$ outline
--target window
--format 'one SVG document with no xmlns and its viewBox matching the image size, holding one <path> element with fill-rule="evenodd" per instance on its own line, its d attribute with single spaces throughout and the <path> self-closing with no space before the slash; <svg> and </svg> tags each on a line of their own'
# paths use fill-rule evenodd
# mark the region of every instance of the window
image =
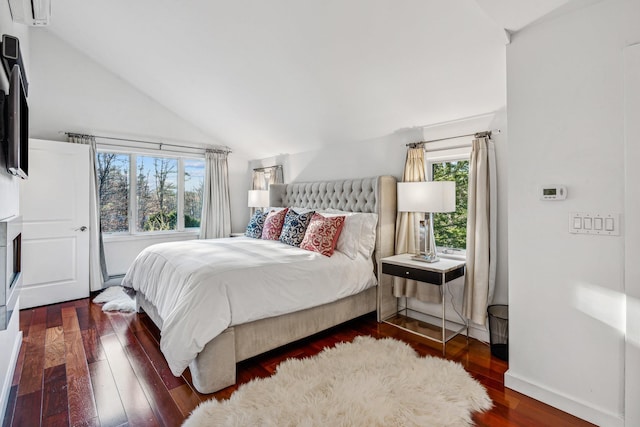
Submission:
<svg viewBox="0 0 640 427">
<path fill-rule="evenodd" d="M 137 156 L 136 174 L 137 218 L 136 226 L 138 231 L 160 231 L 175 230 L 177 226 L 177 192 L 178 160 L 174 158 L 151 157 L 145 156 Z"/>
<path fill-rule="evenodd" d="M 100 150 L 97 154 L 98 177 L 102 231 L 106 233 L 116 233 L 120 232 L 139 233 L 165 231 L 180 231 L 199 228 L 202 205 L 202 196 L 204 184 L 204 158 L 170 157 L 142 154 L 114 153 Z"/>
<path fill-rule="evenodd" d="M 460 158 L 443 160 L 429 160 L 431 179 L 435 181 L 456 181 L 456 211 L 449 213 L 438 213 L 433 215 L 434 219 L 434 230 L 436 246 L 447 249 L 462 250 L 466 250 L 467 211 L 468 195 L 469 156 L 467 155 Z"/>
<path fill-rule="evenodd" d="M 101 228 L 103 232 L 113 233 L 114 232 L 125 232 L 129 230 L 129 220 L 128 216 L 129 208 L 129 164 L 130 160 L 128 155 L 114 153 L 98 152 L 96 157 L 97 165 L 97 175 L 99 191 L 100 213 Z"/>
<path fill-rule="evenodd" d="M 184 202 L 184 224 L 185 228 L 199 228 L 201 220 L 202 202 L 204 186 L 205 168 L 204 160 L 200 159 L 185 159 L 184 164 L 184 181 L 185 185 Z"/>
</svg>

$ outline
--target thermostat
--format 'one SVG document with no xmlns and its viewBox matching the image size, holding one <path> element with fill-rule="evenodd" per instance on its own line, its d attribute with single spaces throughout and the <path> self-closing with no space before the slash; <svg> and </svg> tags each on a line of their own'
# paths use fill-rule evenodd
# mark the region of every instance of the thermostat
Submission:
<svg viewBox="0 0 640 427">
<path fill-rule="evenodd" d="M 566 199 L 567 191 L 566 187 L 562 185 L 544 185 L 546 186 L 541 186 L 539 191 L 541 200 L 562 200 Z"/>
</svg>

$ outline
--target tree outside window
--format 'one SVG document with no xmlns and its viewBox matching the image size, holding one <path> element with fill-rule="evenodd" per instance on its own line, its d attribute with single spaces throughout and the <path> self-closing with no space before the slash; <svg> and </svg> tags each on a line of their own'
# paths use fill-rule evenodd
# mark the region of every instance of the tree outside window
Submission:
<svg viewBox="0 0 640 427">
<path fill-rule="evenodd" d="M 433 215 L 434 219 L 434 233 L 437 246 L 465 250 L 466 246 L 467 214 L 468 190 L 469 160 L 457 160 L 434 163 L 432 163 L 432 180 L 437 181 L 455 181 L 456 185 L 456 211 L 449 213 L 437 213 Z"/>
<path fill-rule="evenodd" d="M 157 157 L 138 156 L 136 168 L 137 172 L 137 230 L 142 231 L 158 231 L 175 230 L 177 226 L 177 175 L 178 163 L 177 159 Z"/>
<path fill-rule="evenodd" d="M 129 156 L 123 154 L 99 152 L 96 157 L 100 207 L 100 214 L 101 228 L 102 232 L 125 232 L 129 231 L 129 221 L 128 217 L 129 207 Z"/>
<path fill-rule="evenodd" d="M 205 164 L 203 159 L 184 159 L 184 181 L 185 185 L 184 196 L 184 224 L 185 228 L 200 228 L 202 206 L 202 201 L 204 186 Z"/>
</svg>

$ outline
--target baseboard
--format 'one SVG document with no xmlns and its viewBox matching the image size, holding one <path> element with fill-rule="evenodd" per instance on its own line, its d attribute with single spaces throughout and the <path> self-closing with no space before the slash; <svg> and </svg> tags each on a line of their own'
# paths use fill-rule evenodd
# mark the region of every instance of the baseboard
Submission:
<svg viewBox="0 0 640 427">
<path fill-rule="evenodd" d="M 625 427 L 624 419 L 621 415 L 612 413 L 598 408 L 590 403 L 580 401 L 520 377 L 509 370 L 504 374 L 504 383 L 506 387 L 580 418 L 599 426 L 618 427 Z"/>
<path fill-rule="evenodd" d="M 490 343 L 490 334 L 486 327 L 470 322 L 469 329 L 469 336 L 478 340 L 485 343 Z"/>
<path fill-rule="evenodd" d="M 11 388 L 19 353 L 21 347 L 23 334 L 22 331 L 18 331 L 13 347 L 10 359 L 9 367 L 0 391 L 0 420 L 4 420 L 5 413 L 7 408 L 8 399 L 10 394 Z"/>
</svg>

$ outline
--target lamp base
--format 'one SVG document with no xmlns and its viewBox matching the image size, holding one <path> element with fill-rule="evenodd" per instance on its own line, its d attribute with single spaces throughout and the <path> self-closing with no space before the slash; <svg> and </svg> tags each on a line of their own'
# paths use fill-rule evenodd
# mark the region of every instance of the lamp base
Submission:
<svg viewBox="0 0 640 427">
<path fill-rule="evenodd" d="M 432 263 L 439 261 L 437 254 L 435 239 L 435 235 L 433 229 L 433 218 L 432 213 L 425 214 L 425 219 L 419 222 L 419 250 L 411 259 L 423 262 Z"/>
<path fill-rule="evenodd" d="M 412 256 L 411 260 L 413 260 L 430 263 L 438 262 L 440 260 L 438 256 L 436 255 L 419 254 Z"/>
</svg>

